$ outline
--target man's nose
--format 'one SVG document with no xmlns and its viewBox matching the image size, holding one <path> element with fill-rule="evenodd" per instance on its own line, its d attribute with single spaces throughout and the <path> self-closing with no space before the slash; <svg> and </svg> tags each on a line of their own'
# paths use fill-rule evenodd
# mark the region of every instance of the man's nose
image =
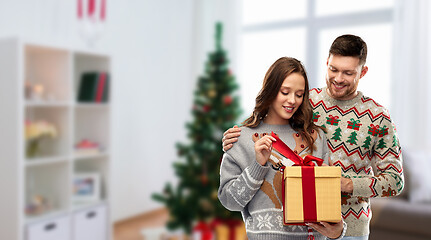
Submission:
<svg viewBox="0 0 431 240">
<path fill-rule="evenodd" d="M 342 72 L 339 72 L 335 75 L 334 80 L 337 82 L 342 82 L 343 80 Z"/>
</svg>

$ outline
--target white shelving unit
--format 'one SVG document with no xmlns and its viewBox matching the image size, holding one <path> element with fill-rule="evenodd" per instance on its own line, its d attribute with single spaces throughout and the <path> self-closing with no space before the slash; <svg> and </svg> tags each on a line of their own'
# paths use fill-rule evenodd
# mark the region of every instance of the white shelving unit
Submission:
<svg viewBox="0 0 431 240">
<path fill-rule="evenodd" d="M 97 52 L 76 50 L 57 46 L 52 46 L 28 42 L 18 39 L 2 39 L 0 43 L 0 191 L 0 239 L 17 240 L 59 240 L 107 240 L 111 239 L 110 200 L 110 173 L 111 157 L 110 153 L 111 113 L 111 101 L 100 103 L 78 103 L 77 97 L 81 76 L 84 72 L 110 72 L 111 68 L 109 55 Z M 45 121 L 54 125 L 57 131 L 56 137 L 40 139 L 37 155 L 32 157 L 26 155 L 25 123 L 37 121 Z M 81 201 L 76 201 L 74 190 L 76 177 L 83 174 L 97 176 L 97 188 L 100 195 Z M 101 145 L 100 151 L 84 153 L 76 153 L 75 144 L 84 139 L 88 139 Z M 30 97 L 25 92 L 26 86 L 30 86 L 37 93 Z"/>
</svg>

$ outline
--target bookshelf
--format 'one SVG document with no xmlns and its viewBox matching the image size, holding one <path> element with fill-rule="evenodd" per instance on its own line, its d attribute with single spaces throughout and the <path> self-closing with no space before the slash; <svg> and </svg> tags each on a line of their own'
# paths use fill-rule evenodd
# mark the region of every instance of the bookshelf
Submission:
<svg viewBox="0 0 431 240">
<path fill-rule="evenodd" d="M 30 42 L 15 38 L 0 40 L 0 132 L 0 187 L 1 191 L 0 212 L 0 239 L 17 240 L 59 239 L 66 240 L 106 240 L 111 238 L 110 202 L 111 130 L 111 101 L 108 88 L 108 100 L 101 102 L 79 102 L 77 98 L 81 82 L 81 76 L 87 72 L 98 72 L 111 73 L 111 60 L 109 54 Z M 76 146 L 83 142 L 91 142 L 95 147 L 76 150 Z M 45 136 L 32 140 L 39 132 L 46 132 Z"/>
</svg>

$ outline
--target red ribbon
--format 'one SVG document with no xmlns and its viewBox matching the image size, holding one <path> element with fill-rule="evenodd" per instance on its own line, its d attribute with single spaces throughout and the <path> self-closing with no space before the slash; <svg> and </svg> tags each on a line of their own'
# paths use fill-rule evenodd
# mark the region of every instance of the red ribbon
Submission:
<svg viewBox="0 0 431 240">
<path fill-rule="evenodd" d="M 302 174 L 302 182 L 303 200 L 303 204 L 304 222 L 316 222 L 317 220 L 316 205 L 316 201 L 315 180 L 314 167 L 310 166 L 301 166 Z"/>
<path fill-rule="evenodd" d="M 318 166 L 321 166 L 324 160 L 310 155 L 305 156 L 303 160 L 299 155 L 294 152 L 281 140 L 272 132 L 271 136 L 275 138 L 276 140 L 272 145 L 276 150 L 286 157 L 294 162 L 294 166 L 301 166 L 302 176 L 303 207 L 304 222 L 317 222 L 316 196 L 315 181 L 315 176 L 314 167 L 316 162 Z"/>
<path fill-rule="evenodd" d="M 279 152 L 285 157 L 289 159 L 295 163 L 294 166 L 313 166 L 317 165 L 313 162 L 316 162 L 318 166 L 322 166 L 323 160 L 319 158 L 315 157 L 311 155 L 307 155 L 304 159 L 294 152 L 281 140 L 273 133 L 275 132 L 271 132 L 271 136 L 275 138 L 277 140 L 276 141 L 272 143 L 273 148 L 275 149 Z"/>
</svg>

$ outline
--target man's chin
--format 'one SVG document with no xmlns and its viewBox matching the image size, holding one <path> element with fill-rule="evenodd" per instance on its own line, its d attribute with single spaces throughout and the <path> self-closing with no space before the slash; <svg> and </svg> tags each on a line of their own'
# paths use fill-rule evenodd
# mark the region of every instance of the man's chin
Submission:
<svg viewBox="0 0 431 240">
<path fill-rule="evenodd" d="M 346 95 L 346 91 L 343 90 L 345 89 L 341 90 L 334 90 L 332 87 L 329 91 L 329 92 L 332 98 L 333 97 L 335 99 L 343 99 Z"/>
</svg>

